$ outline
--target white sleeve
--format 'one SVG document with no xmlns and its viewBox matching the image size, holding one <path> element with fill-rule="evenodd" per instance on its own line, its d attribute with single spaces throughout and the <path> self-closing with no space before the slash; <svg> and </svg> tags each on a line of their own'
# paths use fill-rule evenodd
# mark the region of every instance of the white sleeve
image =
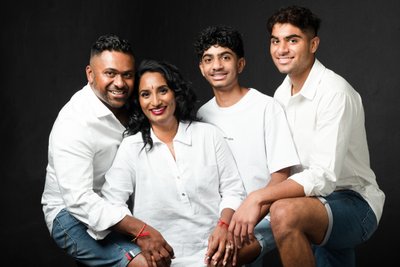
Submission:
<svg viewBox="0 0 400 267">
<path fill-rule="evenodd" d="M 87 225 L 89 229 L 94 229 L 97 231 L 103 231 L 118 222 L 119 220 L 109 216 L 110 213 L 118 214 L 120 218 L 125 211 L 113 209 L 112 205 L 108 203 L 97 194 L 93 189 L 93 161 L 95 154 L 93 140 L 89 130 L 85 129 L 79 132 L 79 127 L 85 127 L 81 125 L 77 126 L 75 122 L 67 121 L 56 126 L 50 140 L 53 151 L 54 166 L 60 190 L 67 209 L 75 217 L 82 222 Z"/>
<path fill-rule="evenodd" d="M 219 178 L 220 182 L 219 188 L 222 199 L 220 205 L 219 213 L 226 208 L 230 208 L 234 210 L 238 208 L 245 197 L 245 191 L 241 177 L 240 177 L 238 169 L 232 153 L 228 145 L 223 137 L 217 129 L 215 129 L 215 134 L 216 154 L 219 174 Z"/>
<path fill-rule="evenodd" d="M 329 194 L 335 190 L 337 179 L 341 172 L 344 158 L 349 146 L 349 142 L 351 134 L 351 130 L 353 107 L 350 97 L 346 93 L 340 92 L 335 93 L 326 94 L 319 104 L 318 114 L 315 129 L 316 134 L 314 140 L 310 140 L 311 151 L 309 167 L 302 172 L 292 175 L 290 178 L 302 185 L 307 196 L 319 195 L 324 196 Z"/>
</svg>

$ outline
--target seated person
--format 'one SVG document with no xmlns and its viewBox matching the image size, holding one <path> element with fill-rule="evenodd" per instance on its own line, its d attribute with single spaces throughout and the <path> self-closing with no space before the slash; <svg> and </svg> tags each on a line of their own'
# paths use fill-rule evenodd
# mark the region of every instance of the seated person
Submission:
<svg viewBox="0 0 400 267">
<path fill-rule="evenodd" d="M 137 106 L 132 111 L 126 133 L 111 167 L 106 174 L 106 181 L 102 189 L 103 197 L 118 208 L 124 207 L 128 209 L 127 201 L 133 195 L 133 215 L 141 224 L 140 230 L 135 236 L 134 240 L 140 247 L 149 264 L 155 264 L 153 257 L 162 258 L 169 255 L 167 251 L 155 251 L 151 242 L 151 233 L 147 232 L 148 227 L 157 229 L 171 246 L 175 257 L 172 261 L 172 266 L 222 266 L 231 263 L 236 251 L 233 240 L 228 235 L 228 226 L 235 209 L 240 205 L 246 195 L 236 164 L 229 147 L 218 129 L 212 125 L 200 122 L 196 115 L 195 105 L 196 97 L 188 82 L 184 80 L 176 67 L 168 63 L 151 60 L 145 60 L 140 64 L 135 81 L 134 98 Z"/>
</svg>

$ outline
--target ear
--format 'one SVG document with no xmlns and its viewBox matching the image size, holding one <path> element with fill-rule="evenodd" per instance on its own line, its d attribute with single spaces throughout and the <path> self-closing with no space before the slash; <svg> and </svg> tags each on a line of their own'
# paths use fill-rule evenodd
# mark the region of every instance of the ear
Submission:
<svg viewBox="0 0 400 267">
<path fill-rule="evenodd" d="M 238 62 L 238 73 L 240 74 L 243 70 L 246 64 L 245 58 L 243 57 L 239 59 Z"/>
<path fill-rule="evenodd" d="M 203 76 L 204 78 L 205 76 L 203 66 L 203 65 L 200 61 L 199 66 L 199 68 Z"/>
<path fill-rule="evenodd" d="M 317 36 L 315 36 L 311 41 L 311 45 L 310 47 L 311 53 L 314 53 L 312 54 L 316 53 L 317 50 L 319 46 L 320 40 L 321 39 Z"/>
<path fill-rule="evenodd" d="M 87 65 L 86 68 L 86 73 L 87 79 L 90 85 L 91 83 L 92 85 L 94 78 L 94 76 L 93 71 L 90 65 Z"/>
</svg>

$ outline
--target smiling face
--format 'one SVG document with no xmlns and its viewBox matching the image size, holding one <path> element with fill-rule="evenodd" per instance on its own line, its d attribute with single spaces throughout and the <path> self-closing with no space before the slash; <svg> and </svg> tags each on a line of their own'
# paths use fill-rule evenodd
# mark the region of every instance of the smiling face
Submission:
<svg viewBox="0 0 400 267">
<path fill-rule="evenodd" d="M 90 63 L 86 68 L 87 79 L 91 87 L 98 98 L 115 114 L 117 113 L 119 109 L 125 105 L 133 91 L 134 81 L 134 59 L 132 55 L 114 51 L 103 51 L 101 54 L 93 56 L 90 61 Z"/>
<path fill-rule="evenodd" d="M 216 45 L 211 47 L 204 52 L 199 66 L 202 74 L 210 84 L 215 90 L 227 90 L 239 85 L 238 80 L 238 76 L 242 71 L 245 65 L 245 61 L 244 58 L 238 58 L 236 54 L 230 49 L 226 47 Z"/>
<path fill-rule="evenodd" d="M 316 36 L 314 37 L 307 33 L 302 32 L 299 28 L 288 23 L 282 24 L 278 23 L 273 26 L 271 34 L 270 52 L 274 63 L 280 72 L 289 75 L 293 79 L 305 79 L 312 67 L 315 57 L 315 53 L 319 44 L 319 38 Z"/>
<path fill-rule="evenodd" d="M 163 75 L 158 72 L 145 72 L 141 77 L 139 83 L 138 90 L 139 98 L 139 102 L 144 114 L 149 120 L 152 126 L 163 127 L 169 128 L 177 126 L 177 121 L 174 115 L 176 107 L 175 95 L 173 90 L 168 87 L 167 82 Z"/>
</svg>

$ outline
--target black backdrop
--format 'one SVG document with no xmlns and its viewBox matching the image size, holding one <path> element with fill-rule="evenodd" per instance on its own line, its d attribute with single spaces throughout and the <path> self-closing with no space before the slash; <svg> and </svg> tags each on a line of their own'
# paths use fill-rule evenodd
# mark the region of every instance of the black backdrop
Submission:
<svg viewBox="0 0 400 267">
<path fill-rule="evenodd" d="M 265 26 L 267 17 L 280 6 L 295 4 L 308 6 L 322 18 L 321 41 L 318 57 L 323 64 L 345 77 L 359 92 L 363 98 L 366 116 L 366 124 L 372 165 L 380 185 L 387 195 L 383 216 L 378 230 L 370 240 L 357 249 L 358 266 L 384 266 L 397 260 L 396 246 L 388 245 L 389 240 L 393 244 L 400 238 L 397 224 L 400 188 L 396 177 L 400 136 L 399 117 L 399 78 L 398 71 L 400 31 L 400 2 L 396 0 L 380 1 L 369 0 L 281 1 L 254 0 L 232 1 L 228 0 L 166 1 L 71 1 L 41 0 L 37 1 L 8 1 L 0 10 L 1 34 L 1 127 L 3 156 L 1 163 L 1 221 L 0 234 L 2 262 L 13 262 L 12 266 L 74 266 L 73 262 L 58 249 L 50 238 L 42 214 L 40 200 L 44 182 L 47 154 L 48 134 L 59 110 L 75 92 L 86 83 L 84 69 L 88 61 L 90 45 L 99 35 L 112 32 L 129 39 L 133 44 L 138 60 L 148 57 L 167 60 L 177 65 L 188 79 L 193 82 L 202 103 L 211 97 L 212 91 L 200 75 L 192 45 L 194 39 L 199 30 L 211 24 L 229 24 L 239 29 L 244 37 L 247 65 L 241 79 L 243 85 L 253 87 L 271 96 L 284 77 L 275 69 L 268 53 L 268 39 Z M 279 265 L 272 260 L 270 266 Z"/>
</svg>

